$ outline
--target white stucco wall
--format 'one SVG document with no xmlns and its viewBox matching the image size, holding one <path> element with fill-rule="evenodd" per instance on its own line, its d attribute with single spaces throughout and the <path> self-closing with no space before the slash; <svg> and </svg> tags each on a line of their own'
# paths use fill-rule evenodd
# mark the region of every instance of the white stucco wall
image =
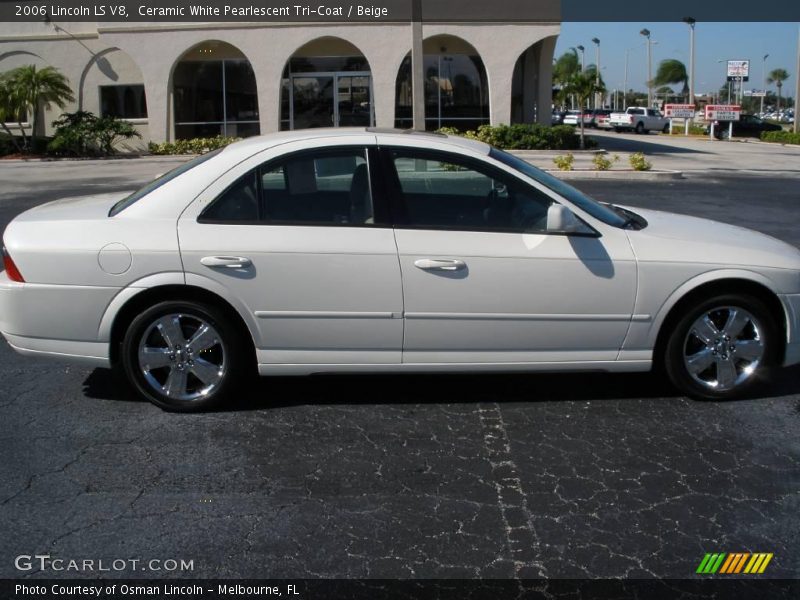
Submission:
<svg viewBox="0 0 800 600">
<path fill-rule="evenodd" d="M 62 25 L 73 35 L 36 23 L 21 24 L 0 23 L 0 72 L 24 64 L 50 64 L 60 69 L 69 79 L 76 92 L 76 102 L 65 110 L 76 110 L 80 99 L 84 110 L 99 111 L 98 85 L 144 82 L 147 98 L 148 120 L 136 123 L 146 140 L 161 141 L 173 138 L 171 78 L 174 67 L 184 53 L 194 46 L 208 40 L 219 40 L 236 46 L 252 64 L 258 89 L 261 132 L 266 133 L 279 129 L 281 76 L 287 61 L 297 49 L 321 37 L 331 36 L 343 39 L 359 49 L 369 63 L 372 72 L 376 123 L 380 127 L 394 126 L 395 86 L 398 70 L 411 45 L 410 27 L 404 24 L 270 25 L 260 24 L 103 24 L 73 23 Z M 519 56 L 533 45 L 541 42 L 536 90 L 539 104 L 548 108 L 545 122 L 549 123 L 551 65 L 554 41 L 561 27 L 551 24 L 425 24 L 423 34 L 426 39 L 438 35 L 450 35 L 463 40 L 478 51 L 485 66 L 489 88 L 490 117 L 493 124 L 509 123 L 511 118 L 511 92 L 514 67 Z M 112 68 L 99 69 L 98 56 L 106 59 Z M 54 110 L 46 116 L 48 125 L 62 111 Z"/>
</svg>

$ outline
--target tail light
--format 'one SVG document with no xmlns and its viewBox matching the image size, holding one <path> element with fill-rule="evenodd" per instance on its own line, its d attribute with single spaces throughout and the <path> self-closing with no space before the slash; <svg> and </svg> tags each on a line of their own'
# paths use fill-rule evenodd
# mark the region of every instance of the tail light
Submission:
<svg viewBox="0 0 800 600">
<path fill-rule="evenodd" d="M 5 247 L 3 245 L 2 250 L 3 262 L 4 268 L 7 273 L 10 280 L 21 283 L 24 283 L 24 279 L 18 269 Z"/>
</svg>

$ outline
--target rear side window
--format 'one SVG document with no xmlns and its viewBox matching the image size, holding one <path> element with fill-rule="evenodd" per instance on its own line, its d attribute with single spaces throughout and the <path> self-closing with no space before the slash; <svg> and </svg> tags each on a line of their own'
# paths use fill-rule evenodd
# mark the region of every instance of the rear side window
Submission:
<svg viewBox="0 0 800 600">
<path fill-rule="evenodd" d="M 206 162 L 224 150 L 224 147 L 197 157 L 159 177 L 117 203 L 112 207 L 109 213 L 109 217 L 115 216 L 147 195 L 172 180 Z"/>
<path fill-rule="evenodd" d="M 374 224 L 374 213 L 366 152 L 362 148 L 308 152 L 271 162 L 255 169 L 238 180 L 217 198 L 201 215 L 200 221 L 233 223 L 252 222 L 271 224 L 305 224 L 353 226 Z"/>
</svg>

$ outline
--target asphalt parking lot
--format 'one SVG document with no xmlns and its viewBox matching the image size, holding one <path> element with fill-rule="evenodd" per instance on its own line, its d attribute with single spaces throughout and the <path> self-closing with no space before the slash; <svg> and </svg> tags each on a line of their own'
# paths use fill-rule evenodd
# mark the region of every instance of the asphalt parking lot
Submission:
<svg viewBox="0 0 800 600">
<path fill-rule="evenodd" d="M 14 557 L 27 553 L 79 559 L 193 559 L 193 571 L 113 573 L 109 576 L 436 578 L 440 577 L 692 577 L 705 552 L 773 552 L 769 577 L 800 578 L 800 368 L 782 371 L 761 397 L 727 403 L 697 402 L 676 395 L 661 379 L 650 375 L 349 376 L 263 379 L 229 411 L 202 415 L 171 415 L 132 398 L 111 372 L 21 357 L 0 342 L 0 577 L 59 577 L 59 573 L 15 570 Z M 800 246 L 798 160 L 767 176 L 722 172 L 696 173 L 674 182 L 580 181 L 573 183 L 603 200 L 705 216 L 754 228 Z M 151 176 L 157 162 L 109 161 L 101 168 L 46 165 L 35 185 L 26 184 L 26 165 L 0 165 L 0 229 L 24 208 L 65 195 L 127 189 Z"/>
</svg>

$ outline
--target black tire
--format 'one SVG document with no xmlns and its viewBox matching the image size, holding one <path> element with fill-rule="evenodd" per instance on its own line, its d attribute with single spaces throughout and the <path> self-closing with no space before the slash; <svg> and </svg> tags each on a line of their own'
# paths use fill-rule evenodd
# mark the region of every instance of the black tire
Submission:
<svg viewBox="0 0 800 600">
<path fill-rule="evenodd" d="M 744 294 L 720 294 L 698 303 L 687 310 L 674 327 L 666 345 L 664 355 L 664 366 L 669 379 L 680 391 L 692 398 L 710 400 L 726 400 L 749 394 L 757 387 L 765 374 L 777 361 L 780 341 L 779 328 L 766 305 L 756 297 Z M 718 338 L 709 340 L 709 345 L 704 345 L 695 333 L 695 323 L 704 316 L 713 316 L 712 323 L 722 324 L 730 318 L 730 307 L 750 314 L 753 318 L 740 333 L 727 342 L 723 332 Z M 721 359 L 733 365 L 736 383 L 727 389 L 714 389 L 714 376 L 718 385 L 724 379 L 716 369 Z M 743 354 L 746 344 L 753 346 L 754 342 L 761 342 L 762 353 L 750 376 L 745 369 L 749 364 Z M 707 370 L 693 375 L 687 365 L 690 357 L 715 360 Z M 698 379 L 709 382 L 703 384 Z"/>
<path fill-rule="evenodd" d="M 123 370 L 127 379 L 140 396 L 167 411 L 184 412 L 199 412 L 218 407 L 230 398 L 248 374 L 247 340 L 242 339 L 238 328 L 224 312 L 212 305 L 190 301 L 165 301 L 150 307 L 132 321 L 123 338 L 121 355 Z M 156 324 L 160 321 L 177 326 L 175 339 L 180 342 L 181 350 L 174 352 L 171 344 Z M 188 347 L 194 336 L 204 325 L 209 326 L 206 330 L 208 337 L 202 340 L 197 336 L 195 343 L 197 348 L 215 342 L 211 347 L 195 352 Z M 141 364 L 140 351 L 151 353 L 156 364 L 167 362 L 163 367 Z M 169 386 L 177 392 L 173 396 L 166 391 Z M 169 384 L 182 381 L 184 394 L 180 393 L 181 383 Z M 195 373 L 201 374 L 205 380 L 199 378 Z"/>
<path fill-rule="evenodd" d="M 642 122 L 638 122 L 635 128 L 635 133 L 638 134 L 643 134 L 645 131 L 644 126 Z"/>
<path fill-rule="evenodd" d="M 620 127 L 614 127 L 614 131 L 617 133 L 622 133 L 623 129 Z"/>
<path fill-rule="evenodd" d="M 671 133 L 670 132 L 670 128 L 669 124 L 666 124 L 662 130 L 662 133 L 667 134 Z"/>
</svg>

